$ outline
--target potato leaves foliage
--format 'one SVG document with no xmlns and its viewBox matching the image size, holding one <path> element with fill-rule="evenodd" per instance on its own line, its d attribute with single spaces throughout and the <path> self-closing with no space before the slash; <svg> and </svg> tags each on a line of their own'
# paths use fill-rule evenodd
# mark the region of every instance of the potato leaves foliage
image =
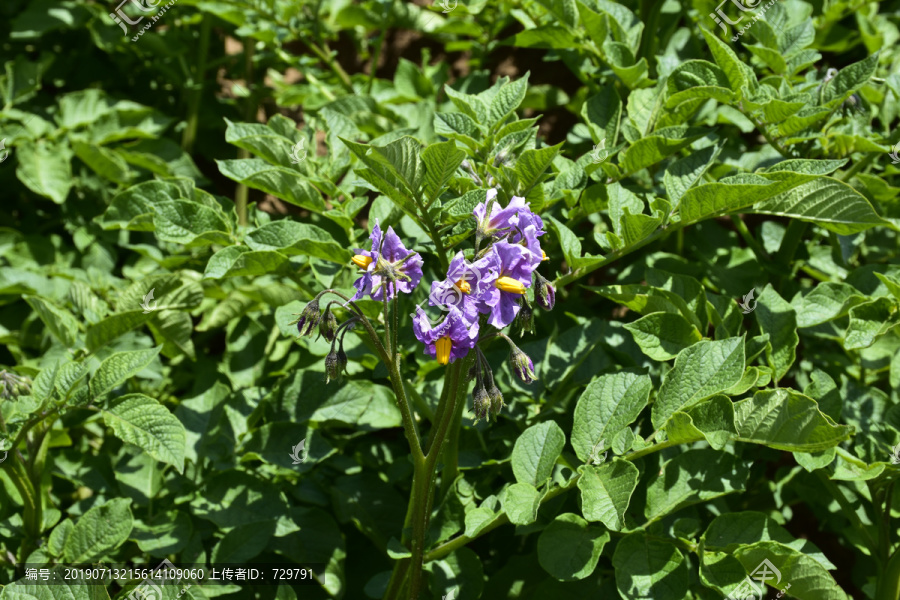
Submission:
<svg viewBox="0 0 900 600">
<path fill-rule="evenodd" d="M 171 4 L 8 0 L 0 9 L 0 217 L 0 600 L 128 598 L 141 580 L 47 586 L 26 576 L 25 568 L 107 563 L 150 569 L 166 559 L 178 565 L 258 563 L 311 567 L 314 581 L 259 588 L 199 581 L 161 596 L 205 598 L 601 598 L 683 600 L 780 596 L 808 600 L 900 600 L 900 260 L 900 19 L 895 2 L 759 2 L 558 0 L 437 2 L 233 0 Z"/>
</svg>

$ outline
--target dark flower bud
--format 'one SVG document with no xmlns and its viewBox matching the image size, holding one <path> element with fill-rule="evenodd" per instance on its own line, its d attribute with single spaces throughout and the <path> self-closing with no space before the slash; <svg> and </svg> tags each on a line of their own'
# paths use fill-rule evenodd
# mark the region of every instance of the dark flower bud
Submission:
<svg viewBox="0 0 900 600">
<path fill-rule="evenodd" d="M 307 304 L 300 314 L 300 318 L 297 322 L 297 327 L 299 335 L 303 337 L 310 335 L 316 328 L 321 318 L 318 300 L 317 298 Z"/>
<path fill-rule="evenodd" d="M 555 288 L 548 280 L 535 271 L 536 278 L 535 291 L 535 299 L 538 305 L 544 310 L 548 311 L 552 310 L 555 304 Z"/>
<path fill-rule="evenodd" d="M 496 419 L 504 405 L 503 396 L 499 389 L 493 383 L 488 391 L 491 402 L 490 414 Z"/>
<path fill-rule="evenodd" d="M 467 381 L 470 381 L 476 377 L 477 372 L 476 368 L 476 364 L 474 364 L 468 369 L 467 374 Z"/>
<path fill-rule="evenodd" d="M 473 411 L 477 420 L 486 418 L 491 408 L 491 399 L 483 386 L 476 386 L 473 396 Z"/>
<path fill-rule="evenodd" d="M 527 332 L 533 333 L 534 330 L 533 325 L 533 310 L 527 302 L 522 304 L 520 309 L 515 319 L 513 326 L 514 330 L 518 331 L 521 338 Z"/>
<path fill-rule="evenodd" d="M 319 330 L 321 335 L 329 342 L 333 342 L 335 338 L 338 325 L 336 317 L 333 314 L 330 309 L 326 309 L 325 313 L 319 323 Z"/>
<path fill-rule="evenodd" d="M 332 347 L 331 351 L 326 357 L 325 361 L 326 379 L 326 384 L 333 380 L 340 381 L 341 377 L 347 366 L 347 357 L 341 345 L 336 353 Z"/>
<path fill-rule="evenodd" d="M 534 366 L 530 357 L 523 352 L 517 347 L 513 346 L 510 356 L 510 361 L 512 369 L 516 376 L 522 381 L 528 385 L 536 379 L 534 371 Z"/>
</svg>

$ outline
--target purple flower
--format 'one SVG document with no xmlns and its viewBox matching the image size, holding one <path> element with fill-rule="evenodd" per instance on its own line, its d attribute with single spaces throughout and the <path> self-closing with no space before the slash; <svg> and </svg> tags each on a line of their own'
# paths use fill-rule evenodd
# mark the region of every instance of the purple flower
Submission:
<svg viewBox="0 0 900 600">
<path fill-rule="evenodd" d="M 476 243 L 480 244 L 481 240 L 487 237 L 498 239 L 506 236 L 508 241 L 515 244 L 523 244 L 536 256 L 535 261 L 540 262 L 547 259 L 541 248 L 537 238 L 545 233 L 543 220 L 531 210 L 529 205 L 523 197 L 513 196 L 506 207 L 501 207 L 496 201 L 497 189 L 488 190 L 486 202 L 477 205 L 473 211 L 477 223 L 476 232 Z M 489 204 L 491 209 L 490 214 L 486 213 Z"/>
<path fill-rule="evenodd" d="M 499 241 L 494 244 L 491 250 L 497 257 L 498 263 L 498 277 L 494 283 L 494 289 L 486 292 L 481 302 L 482 312 L 489 312 L 484 307 L 489 307 L 490 311 L 489 323 L 500 330 L 513 321 L 520 309 L 519 298 L 525 293 L 525 289 L 531 285 L 533 272 L 539 263 L 534 261 L 534 255 L 526 247 L 516 244 L 512 244 L 505 241 Z"/>
<path fill-rule="evenodd" d="M 487 191 L 486 201 L 477 205 L 473 211 L 476 221 L 476 241 L 479 242 L 486 237 L 501 237 L 511 232 L 511 228 L 519 223 L 515 215 L 520 211 L 530 212 L 527 204 L 522 197 L 512 197 L 508 205 L 502 208 L 496 200 L 497 190 L 491 189 Z M 490 205 L 490 213 L 486 212 Z"/>
<path fill-rule="evenodd" d="M 510 242 L 524 245 L 529 251 L 531 255 L 531 261 L 536 266 L 547 259 L 546 255 L 543 251 L 537 237 L 546 232 L 539 231 L 535 225 L 528 225 L 521 234 L 517 231 L 511 236 Z"/>
<path fill-rule="evenodd" d="M 439 363 L 445 365 L 457 359 L 464 358 L 474 346 L 478 338 L 478 322 L 469 324 L 464 318 L 461 312 L 455 306 L 451 306 L 447 315 L 441 323 L 434 327 L 429 323 L 426 313 L 421 307 L 417 306 L 413 321 L 413 328 L 416 338 L 425 345 L 425 353 L 435 357 Z"/>
<path fill-rule="evenodd" d="M 371 252 L 356 248 L 352 261 L 366 272 L 353 284 L 357 291 L 350 301 L 357 300 L 368 294 L 376 301 L 391 300 L 397 292 L 411 293 L 422 278 L 422 260 L 419 254 L 408 250 L 390 226 L 383 237 L 377 221 L 370 236 L 372 243 Z"/>
<path fill-rule="evenodd" d="M 484 298 L 495 289 L 494 284 L 498 276 L 499 264 L 496 254 L 490 252 L 480 259 L 472 263 L 466 262 L 460 250 L 452 260 L 449 267 L 446 280 L 432 283 L 431 293 L 429 297 L 429 305 L 445 308 L 453 306 L 460 310 L 465 319 L 471 323 L 478 320 L 479 305 L 485 313 L 489 311 L 484 306 Z"/>
</svg>

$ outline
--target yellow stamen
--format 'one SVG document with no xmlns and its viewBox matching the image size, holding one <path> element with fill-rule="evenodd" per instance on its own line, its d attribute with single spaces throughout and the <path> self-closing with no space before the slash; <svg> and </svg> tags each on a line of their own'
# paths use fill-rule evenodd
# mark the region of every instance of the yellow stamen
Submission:
<svg viewBox="0 0 900 600">
<path fill-rule="evenodd" d="M 502 276 L 497 279 L 494 286 L 503 291 L 518 294 L 525 294 L 525 287 L 523 283 L 513 278 L 506 276 Z"/>
<path fill-rule="evenodd" d="M 354 255 L 351 260 L 355 264 L 362 269 L 366 269 L 374 260 L 373 258 L 368 256 L 362 255 Z"/>
<path fill-rule="evenodd" d="M 466 281 L 461 279 L 455 283 L 456 287 L 464 294 L 471 294 L 471 288 L 470 284 Z"/>
<path fill-rule="evenodd" d="M 549 259 L 549 258 L 543 250 L 542 253 L 542 262 L 544 261 L 548 261 Z"/>
<path fill-rule="evenodd" d="M 446 365 L 449 363 L 450 354 L 452 346 L 451 337 L 445 336 L 440 338 L 435 342 L 436 350 L 436 357 L 439 364 Z"/>
</svg>

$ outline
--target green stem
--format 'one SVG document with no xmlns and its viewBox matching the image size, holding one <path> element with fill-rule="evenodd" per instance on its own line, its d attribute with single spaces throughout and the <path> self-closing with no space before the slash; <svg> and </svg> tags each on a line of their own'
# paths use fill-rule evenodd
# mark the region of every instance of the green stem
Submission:
<svg viewBox="0 0 900 600">
<path fill-rule="evenodd" d="M 211 19 L 205 13 L 201 13 L 201 25 L 198 56 L 194 75 L 190 84 L 192 88 L 189 104 L 189 112 L 187 122 L 182 139 L 182 149 L 187 153 L 191 153 L 195 142 L 199 117 L 199 108 L 202 97 L 203 84 L 208 58 L 208 51 L 211 28 Z"/>
<path fill-rule="evenodd" d="M 42 524 L 41 520 L 40 499 L 28 474 L 24 459 L 19 451 L 14 447 L 8 452 L 13 456 L 9 467 L 6 471 L 20 495 L 23 502 L 23 521 L 26 535 L 19 548 L 18 562 L 22 563 L 37 546 L 36 541 L 40 536 Z"/>
<path fill-rule="evenodd" d="M 255 105 L 252 101 L 253 97 L 253 59 L 255 48 L 255 42 L 252 38 L 244 40 L 245 62 L 245 75 L 247 87 L 250 92 L 250 96 L 246 99 L 244 120 L 249 122 L 254 117 L 255 109 Z M 248 216 L 247 212 L 249 191 L 246 184 L 241 183 L 237 186 L 235 194 L 235 203 L 239 226 L 246 226 L 248 223 Z M 238 159 L 246 159 L 250 158 L 250 154 L 249 150 L 241 148 L 238 151 Z"/>
<path fill-rule="evenodd" d="M 878 577 L 875 600 L 900 600 L 900 548 L 898 548 L 888 560 L 885 568 Z"/>
<path fill-rule="evenodd" d="M 310 48 L 338 77 L 341 84 L 349 93 L 354 94 L 355 90 L 353 89 L 352 82 L 349 76 L 336 60 L 331 57 L 330 50 L 327 45 L 324 45 L 324 49 L 309 40 L 307 44 Z"/>
<path fill-rule="evenodd" d="M 400 354 L 395 354 L 393 359 L 387 365 L 389 369 L 390 377 L 393 388 L 397 397 L 397 402 L 400 409 L 405 433 L 413 456 L 414 464 L 425 460 L 425 456 L 422 451 L 416 426 L 413 420 L 408 399 L 405 390 L 405 385 L 399 370 L 400 358 Z"/>
</svg>

